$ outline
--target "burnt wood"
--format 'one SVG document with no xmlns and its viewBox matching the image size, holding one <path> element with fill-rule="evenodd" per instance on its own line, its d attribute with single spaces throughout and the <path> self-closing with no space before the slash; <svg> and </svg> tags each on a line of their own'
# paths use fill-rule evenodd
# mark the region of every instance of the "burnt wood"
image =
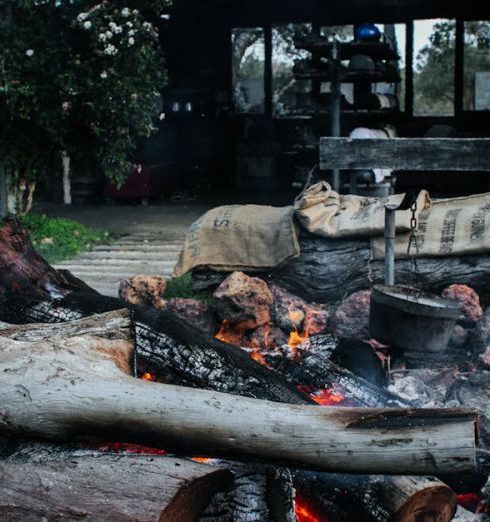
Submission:
<svg viewBox="0 0 490 522">
<path fill-rule="evenodd" d="M 320 169 L 330 169 L 357 170 L 361 169 L 388 168 L 396 170 L 412 170 L 435 171 L 439 170 L 458 171 L 479 171 L 490 170 L 490 139 L 452 138 L 410 138 L 376 139 L 329 138 L 325 137 L 320 139 Z"/>
<path fill-rule="evenodd" d="M 119 338 L 86 332 L 83 336 L 51 336 L 41 342 L 21 341 L 5 336 L 0 337 L 0 394 L 2 401 L 0 432 L 67 442 L 81 436 L 129 442 L 205 456 L 221 456 L 265 461 L 318 470 L 366 473 L 405 473 L 416 474 L 473 471 L 475 467 L 475 429 L 478 417 L 470 410 L 455 409 L 439 410 L 328 408 L 304 405 L 275 403 L 204 390 L 173 386 L 135 379 L 130 375 L 133 344 L 123 336 Z M 102 324 L 108 321 L 108 316 L 99 316 Z"/>
<path fill-rule="evenodd" d="M 221 491 L 226 491 L 233 479 L 233 475 L 227 470 L 196 463 L 189 460 L 156 455 L 104 453 L 88 449 L 30 441 L 18 442 L 0 438 L 0 519 L 12 521 L 71 520 L 114 521 L 173 522 L 178 521 L 192 522 L 204 512 L 213 496 Z"/>
<path fill-rule="evenodd" d="M 369 239 L 352 240 L 320 238 L 305 234 L 299 239 L 301 255 L 280 269 L 266 273 L 252 274 L 285 288 L 304 299 L 321 303 L 337 302 L 357 291 L 371 288 L 375 284 L 381 284 L 384 280 L 384 261 L 370 261 L 371 253 Z M 409 259 L 397 259 L 395 266 L 397 283 L 423 287 L 428 291 L 437 292 L 452 284 L 461 283 L 473 287 L 486 301 L 490 296 L 490 280 L 488 276 L 490 269 L 490 256 L 480 255 L 470 255 L 454 257 L 425 257 L 417 258 L 418 273 L 414 273 L 413 262 Z M 228 274 L 208 271 L 197 271 L 192 274 L 193 286 L 196 290 L 213 288 L 219 285 Z"/>
</svg>

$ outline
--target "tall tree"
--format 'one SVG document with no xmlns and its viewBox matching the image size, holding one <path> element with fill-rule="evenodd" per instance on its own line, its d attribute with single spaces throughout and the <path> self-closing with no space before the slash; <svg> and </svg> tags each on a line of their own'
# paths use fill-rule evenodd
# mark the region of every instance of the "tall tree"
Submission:
<svg viewBox="0 0 490 522">
<path fill-rule="evenodd" d="M 138 138 L 150 135 L 158 123 L 158 96 L 166 81 L 165 63 L 154 21 L 168 8 L 169 0 L 143 0 L 136 2 L 73 0 L 20 0 L 15 2 L 1 2 L 0 8 L 0 154 L 18 195 L 18 208 L 21 212 L 29 209 L 35 184 L 62 154 L 78 163 L 83 168 L 100 169 L 112 182 L 121 183 L 130 171 L 129 165 Z M 21 199 L 27 192 L 27 202 Z"/>
</svg>

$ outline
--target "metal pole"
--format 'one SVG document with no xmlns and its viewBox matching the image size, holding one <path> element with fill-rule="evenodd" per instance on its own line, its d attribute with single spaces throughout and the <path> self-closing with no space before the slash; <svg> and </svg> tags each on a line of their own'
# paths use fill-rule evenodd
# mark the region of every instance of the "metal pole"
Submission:
<svg viewBox="0 0 490 522">
<path fill-rule="evenodd" d="M 385 285 L 392 286 L 395 284 L 395 248 L 396 226 L 396 211 L 398 207 L 395 205 L 385 205 L 385 229 L 384 233 L 385 239 Z"/>
<path fill-rule="evenodd" d="M 0 161 L 0 219 L 4 217 L 8 214 L 8 204 L 7 200 L 8 196 L 5 170 L 3 162 Z"/>
<path fill-rule="evenodd" d="M 340 137 L 341 133 L 341 124 L 340 120 L 341 114 L 341 95 L 340 76 L 338 55 L 339 53 L 337 42 L 332 43 L 331 80 L 331 95 L 330 120 L 331 124 L 330 133 L 331 137 Z M 339 192 L 340 188 L 340 169 L 332 169 L 332 186 L 335 191 Z"/>
</svg>

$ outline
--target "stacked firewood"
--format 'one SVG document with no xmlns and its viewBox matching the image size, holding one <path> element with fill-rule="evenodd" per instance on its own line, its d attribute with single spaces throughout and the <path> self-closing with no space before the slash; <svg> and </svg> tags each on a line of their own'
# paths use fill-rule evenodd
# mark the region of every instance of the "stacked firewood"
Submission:
<svg viewBox="0 0 490 522">
<path fill-rule="evenodd" d="M 340 366 L 332 355 L 353 347 L 353 342 L 324 333 L 292 347 L 275 342 L 258 363 L 245 349 L 222 341 L 165 307 L 158 310 L 102 296 L 67 273 L 59 273 L 38 257 L 24 232 L 15 221 L 7 220 L 0 229 L 0 298 L 2 327 L 0 331 L 0 516 L 9 520 L 84 519 L 91 520 L 244 520 L 294 520 L 294 485 L 296 489 L 296 515 L 317 510 L 316 520 L 356 520 L 362 517 L 368 520 L 451 520 L 456 510 L 456 496 L 449 486 L 434 476 L 476 474 L 476 412 L 464 408 L 414 409 L 412 403 Z M 335 388 L 345 406 L 324 408 L 316 404 L 314 391 Z M 255 307 L 247 330 L 256 330 L 267 323 L 268 298 L 262 295 L 263 309 Z M 101 451 L 119 442 L 146 446 L 137 454 Z M 305 332 L 294 314 L 288 318 L 299 335 Z M 231 295 L 222 287 L 222 307 Z"/>
</svg>

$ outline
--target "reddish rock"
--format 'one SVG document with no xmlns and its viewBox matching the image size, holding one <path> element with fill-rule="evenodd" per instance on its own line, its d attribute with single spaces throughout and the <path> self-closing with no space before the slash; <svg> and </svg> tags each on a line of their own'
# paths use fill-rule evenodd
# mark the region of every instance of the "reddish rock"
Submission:
<svg viewBox="0 0 490 522">
<path fill-rule="evenodd" d="M 165 309 L 183 319 L 200 329 L 210 334 L 214 334 L 218 326 L 216 318 L 210 306 L 204 302 L 195 299 L 181 298 L 174 298 L 167 300 Z"/>
<path fill-rule="evenodd" d="M 273 324 L 282 329 L 282 331 L 288 334 L 293 330 L 300 331 L 308 330 L 308 335 L 322 334 L 326 332 L 329 315 L 324 306 L 313 303 L 308 303 L 299 297 L 276 285 L 271 285 L 270 287 L 274 300 L 271 310 L 272 320 Z"/>
<path fill-rule="evenodd" d="M 284 345 L 288 341 L 288 337 L 281 329 L 267 325 L 265 325 L 255 330 L 250 333 L 245 342 L 246 342 L 245 346 L 256 349 L 260 351 L 268 352 L 271 349 Z"/>
<path fill-rule="evenodd" d="M 466 320 L 470 323 L 475 324 L 483 315 L 483 310 L 481 306 L 479 296 L 474 289 L 471 288 L 466 285 L 458 284 L 454 284 L 443 290 L 442 297 L 458 301 L 461 305 L 461 308 Z"/>
<path fill-rule="evenodd" d="M 363 290 L 355 293 L 348 297 L 337 309 L 330 318 L 328 328 L 329 332 L 341 337 L 345 337 L 355 339 L 364 340 L 369 338 L 369 322 L 370 306 L 371 290 Z"/>
<path fill-rule="evenodd" d="M 157 309 L 162 309 L 165 305 L 165 301 L 163 297 L 167 284 L 166 280 L 158 276 L 139 275 L 131 277 L 127 280 L 121 280 L 119 288 L 119 297 L 129 303 L 135 305 L 140 305 L 151 306 Z"/>
<path fill-rule="evenodd" d="M 471 349 L 475 355 L 481 355 L 485 353 L 490 347 L 490 309 L 487 309 L 481 318 L 476 324 L 471 334 L 469 345 Z"/>
<path fill-rule="evenodd" d="M 481 359 L 484 365 L 488 368 L 490 368 L 490 346 L 489 346 L 481 357 Z"/>
<path fill-rule="evenodd" d="M 222 321 L 226 321 L 244 330 L 255 329 L 266 324 L 270 323 L 271 317 L 270 311 L 273 300 L 272 294 L 267 284 L 261 279 L 254 277 L 250 277 L 241 272 L 234 272 L 222 282 L 213 295 L 214 299 L 214 307 L 218 316 Z"/>
</svg>

